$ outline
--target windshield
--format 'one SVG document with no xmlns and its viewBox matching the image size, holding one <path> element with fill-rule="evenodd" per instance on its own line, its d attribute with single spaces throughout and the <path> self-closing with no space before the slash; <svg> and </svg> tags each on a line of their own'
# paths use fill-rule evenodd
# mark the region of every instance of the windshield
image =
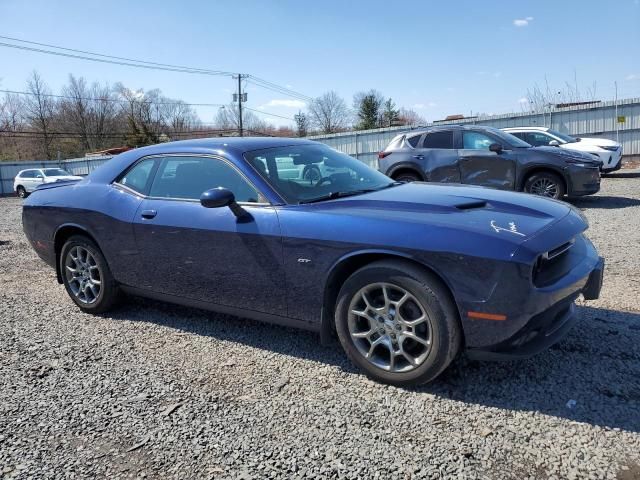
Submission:
<svg viewBox="0 0 640 480">
<path fill-rule="evenodd" d="M 513 135 L 496 128 L 490 127 L 486 128 L 494 135 L 500 138 L 500 140 L 504 142 L 512 147 L 517 148 L 530 148 L 531 146 L 530 144 Z"/>
<path fill-rule="evenodd" d="M 278 147 L 253 151 L 245 153 L 245 158 L 276 191 L 289 203 L 302 203 L 327 199 L 381 189 L 396 184 L 393 180 L 352 157 L 320 144 L 309 144 Z"/>
<path fill-rule="evenodd" d="M 563 142 L 568 143 L 573 143 L 577 142 L 577 139 L 573 137 L 559 132 L 554 130 L 548 130 L 547 132 L 552 135 L 561 139 Z"/>
<path fill-rule="evenodd" d="M 70 174 L 64 170 L 57 168 L 49 168 L 47 169 L 43 169 L 44 175 L 48 177 L 63 176 L 70 176 Z"/>
</svg>

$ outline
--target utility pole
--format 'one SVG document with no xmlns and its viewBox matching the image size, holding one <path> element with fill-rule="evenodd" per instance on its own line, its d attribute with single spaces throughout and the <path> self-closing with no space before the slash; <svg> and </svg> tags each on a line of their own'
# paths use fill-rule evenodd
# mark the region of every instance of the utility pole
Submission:
<svg viewBox="0 0 640 480">
<path fill-rule="evenodd" d="M 242 107 L 242 103 L 247 101 L 247 94 L 242 92 L 242 82 L 241 84 L 242 78 L 246 75 L 240 74 L 237 75 L 238 83 L 238 92 L 233 95 L 233 100 L 238 102 L 238 110 L 239 120 L 238 124 L 239 128 L 239 136 L 242 137 L 243 135 L 243 126 Z"/>
<path fill-rule="evenodd" d="M 619 133 L 618 112 L 618 98 L 617 81 L 614 81 L 615 93 L 615 115 L 616 135 L 616 141 L 619 142 Z"/>
</svg>

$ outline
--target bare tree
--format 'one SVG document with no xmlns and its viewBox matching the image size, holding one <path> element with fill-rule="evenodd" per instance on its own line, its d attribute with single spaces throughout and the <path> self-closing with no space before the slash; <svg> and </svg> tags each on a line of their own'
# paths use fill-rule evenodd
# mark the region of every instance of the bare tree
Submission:
<svg viewBox="0 0 640 480">
<path fill-rule="evenodd" d="M 349 124 L 350 113 L 343 99 L 334 91 L 330 91 L 311 101 L 308 107 L 311 123 L 323 133 L 333 133 L 342 130 Z"/>
<path fill-rule="evenodd" d="M 233 133 L 234 130 L 239 130 L 239 110 L 237 104 L 232 103 L 219 109 L 214 122 L 216 128 L 222 130 L 221 134 L 226 134 Z M 243 125 L 243 129 L 250 133 L 264 133 L 268 128 L 268 124 L 252 112 L 244 109 L 242 115 Z"/>
<path fill-rule="evenodd" d="M 300 111 L 295 115 L 294 114 L 294 119 L 296 123 L 297 135 L 299 137 L 303 137 L 307 136 L 309 125 L 309 121 L 307 115 Z"/>
<path fill-rule="evenodd" d="M 407 109 L 403 107 L 398 110 L 397 115 L 397 123 L 401 125 L 408 125 L 413 126 L 422 125 L 426 124 L 426 120 L 416 112 L 411 109 Z"/>
<path fill-rule="evenodd" d="M 15 160 L 19 160 L 23 159 L 24 148 L 21 148 L 21 133 L 27 129 L 23 115 L 24 107 L 20 96 L 16 94 L 6 93 L 3 100 L 0 103 L 0 159 Z"/>
<path fill-rule="evenodd" d="M 53 158 L 53 152 L 52 145 L 54 138 L 52 128 L 56 106 L 55 102 L 51 96 L 50 91 L 45 83 L 37 72 L 34 70 L 31 76 L 27 83 L 27 90 L 29 93 L 24 102 L 25 117 L 31 129 L 41 135 L 40 142 L 41 151 L 49 161 Z"/>
</svg>

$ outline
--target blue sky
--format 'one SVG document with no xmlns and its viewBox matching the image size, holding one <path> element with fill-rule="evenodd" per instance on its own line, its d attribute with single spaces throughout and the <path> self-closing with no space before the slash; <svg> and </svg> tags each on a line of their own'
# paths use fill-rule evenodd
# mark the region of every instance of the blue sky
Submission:
<svg viewBox="0 0 640 480">
<path fill-rule="evenodd" d="M 455 113 L 501 113 L 521 110 L 520 101 L 535 83 L 543 86 L 546 78 L 555 90 L 576 78 L 582 91 L 596 83 L 598 98 L 612 99 L 616 80 L 620 97 L 640 97 L 640 0 L 530 1 L 343 1 L 128 1 L 0 0 L 0 35 L 137 59 L 253 74 L 312 97 L 334 89 L 351 105 L 354 92 L 375 88 L 401 105 L 412 108 L 430 121 Z M 194 103 L 228 103 L 235 86 L 230 78 L 191 75 L 93 63 L 0 47 L 0 89 L 23 90 L 29 73 L 36 68 L 56 94 L 71 72 L 88 80 L 113 83 L 121 81 L 130 88 L 160 88 L 165 95 Z M 249 107 L 291 117 L 301 105 L 287 96 L 248 84 Z M 202 121 L 213 120 L 216 107 L 198 108 Z M 279 125 L 286 120 L 264 117 Z"/>
</svg>

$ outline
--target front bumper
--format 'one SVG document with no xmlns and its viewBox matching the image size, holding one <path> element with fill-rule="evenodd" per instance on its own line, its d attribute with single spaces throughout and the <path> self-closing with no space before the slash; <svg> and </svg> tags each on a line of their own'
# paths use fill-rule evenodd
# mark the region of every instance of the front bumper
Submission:
<svg viewBox="0 0 640 480">
<path fill-rule="evenodd" d="M 604 266 L 604 259 L 599 257 L 598 262 L 589 275 L 587 280 L 582 289 L 561 300 L 546 310 L 532 317 L 522 328 L 509 338 L 493 346 L 466 350 L 470 358 L 480 360 L 515 360 L 528 358 L 541 352 L 562 339 L 571 329 L 576 322 L 575 307 L 574 301 L 581 294 L 588 300 L 598 299 L 602 287 Z"/>
<path fill-rule="evenodd" d="M 568 196 L 580 196 L 594 194 L 600 190 L 600 184 L 601 180 L 600 175 L 600 170 L 598 167 L 594 168 L 579 167 L 571 165 L 567 167 L 565 171 L 568 182 Z"/>
</svg>

